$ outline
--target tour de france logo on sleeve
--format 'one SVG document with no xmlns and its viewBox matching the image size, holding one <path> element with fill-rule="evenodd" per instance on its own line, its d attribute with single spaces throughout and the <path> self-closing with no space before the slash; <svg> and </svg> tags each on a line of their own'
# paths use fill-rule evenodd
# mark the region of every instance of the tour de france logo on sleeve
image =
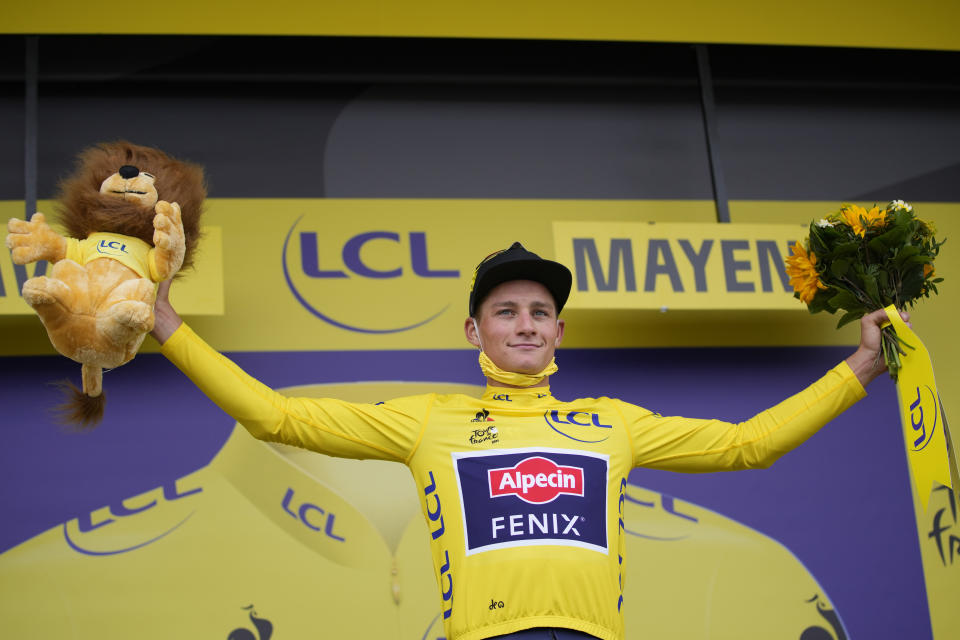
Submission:
<svg viewBox="0 0 960 640">
<path fill-rule="evenodd" d="M 452 453 L 463 510 L 466 554 L 524 545 L 561 545 L 582 547 L 604 553 L 608 553 L 606 520 L 607 504 L 608 456 L 591 452 L 536 448 Z"/>
</svg>

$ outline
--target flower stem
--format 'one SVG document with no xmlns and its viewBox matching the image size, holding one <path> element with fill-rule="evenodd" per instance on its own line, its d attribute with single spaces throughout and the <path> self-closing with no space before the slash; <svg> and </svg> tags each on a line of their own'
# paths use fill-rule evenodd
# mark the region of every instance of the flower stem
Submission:
<svg viewBox="0 0 960 640">
<path fill-rule="evenodd" d="M 900 357 L 900 353 L 907 354 L 900 347 L 901 343 L 912 349 L 914 348 L 902 340 L 896 333 L 892 326 L 886 326 L 881 331 L 881 349 L 890 377 L 894 382 L 898 382 L 899 372 L 902 365 Z"/>
</svg>

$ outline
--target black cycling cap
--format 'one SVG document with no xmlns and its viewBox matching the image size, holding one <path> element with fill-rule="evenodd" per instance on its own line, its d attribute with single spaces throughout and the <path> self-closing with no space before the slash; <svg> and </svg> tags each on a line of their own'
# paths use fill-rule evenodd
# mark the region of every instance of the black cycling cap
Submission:
<svg viewBox="0 0 960 640">
<path fill-rule="evenodd" d="M 472 317 L 478 306 L 493 288 L 505 282 L 516 280 L 530 280 L 542 284 L 552 294 L 558 314 L 568 299 L 572 283 L 572 275 L 568 268 L 557 262 L 543 259 L 523 247 L 519 242 L 515 242 L 510 248 L 496 252 L 486 257 L 476 268 L 469 298 L 469 312 Z"/>
</svg>

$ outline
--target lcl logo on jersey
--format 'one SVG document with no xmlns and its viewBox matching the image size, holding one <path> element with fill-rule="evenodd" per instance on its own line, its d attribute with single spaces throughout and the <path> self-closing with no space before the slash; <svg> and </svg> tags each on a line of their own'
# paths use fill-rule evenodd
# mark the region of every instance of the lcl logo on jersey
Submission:
<svg viewBox="0 0 960 640">
<path fill-rule="evenodd" d="M 523 545 L 543 544 L 577 546 L 607 554 L 607 506 L 608 456 L 594 452 L 559 449 L 524 448 L 477 452 L 451 453 L 459 487 L 464 515 L 466 554 Z"/>
<path fill-rule="evenodd" d="M 597 413 L 578 411 L 548 410 L 543 416 L 546 423 L 552 430 L 572 440 L 585 443 L 598 443 L 609 439 L 612 425 L 608 423 Z"/>
<path fill-rule="evenodd" d="M 96 251 L 101 254 L 113 256 L 123 255 L 128 253 L 125 244 L 119 241 L 100 240 L 96 247 Z"/>
</svg>

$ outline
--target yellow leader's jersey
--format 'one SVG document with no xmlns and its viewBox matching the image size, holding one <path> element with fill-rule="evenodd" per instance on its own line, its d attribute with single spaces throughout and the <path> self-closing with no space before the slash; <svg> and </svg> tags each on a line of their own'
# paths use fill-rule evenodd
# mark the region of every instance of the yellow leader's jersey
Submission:
<svg viewBox="0 0 960 640">
<path fill-rule="evenodd" d="M 83 266 L 93 260 L 104 258 L 113 259 L 125 265 L 142 277 L 156 282 L 160 281 L 155 262 L 155 251 L 149 244 L 138 238 L 118 234 L 102 232 L 91 233 L 84 241 L 73 238 L 67 238 L 67 251 L 65 257 Z"/>
<path fill-rule="evenodd" d="M 628 472 L 636 466 L 692 472 L 765 467 L 812 435 L 816 430 L 866 394 L 845 362 L 802 392 L 738 425 L 715 420 L 666 417 L 615 399 L 601 398 L 562 402 L 552 397 L 548 388 L 509 389 L 489 387 L 482 397 L 430 394 L 406 397 L 379 404 L 361 404 L 329 399 L 285 397 L 253 379 L 182 325 L 163 346 L 161 351 L 221 407 L 258 438 L 293 445 L 335 456 L 403 461 L 414 476 L 428 529 L 446 636 L 452 640 L 475 640 L 528 628 L 550 626 L 576 629 L 606 640 L 623 639 L 624 503 Z"/>
</svg>

